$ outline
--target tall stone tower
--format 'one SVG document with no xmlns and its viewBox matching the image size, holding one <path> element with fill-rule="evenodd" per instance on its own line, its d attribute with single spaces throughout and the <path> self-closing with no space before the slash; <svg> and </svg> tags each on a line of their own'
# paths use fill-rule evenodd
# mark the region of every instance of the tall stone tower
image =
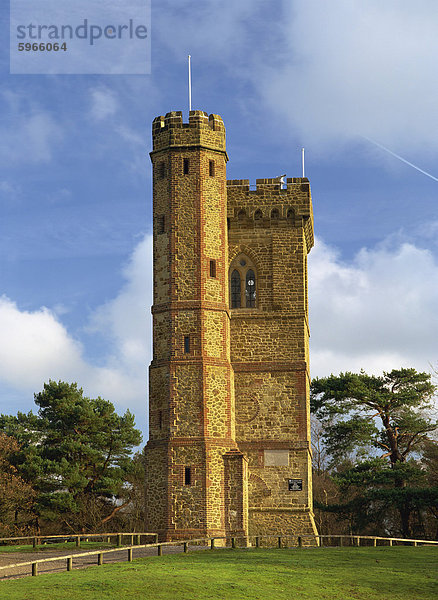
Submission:
<svg viewBox="0 0 438 600">
<path fill-rule="evenodd" d="M 230 328 L 228 304 L 228 259 L 226 205 L 226 169 L 225 130 L 221 117 L 191 110 L 188 124 L 183 124 L 181 112 L 173 112 L 154 120 L 152 153 L 154 197 L 154 256 L 153 359 L 150 370 L 150 440 L 147 446 L 147 526 L 160 534 L 161 539 L 174 539 L 205 535 L 224 535 L 229 529 L 243 535 L 247 528 L 247 485 L 246 460 L 235 443 L 233 374 L 230 359 Z"/>
<path fill-rule="evenodd" d="M 278 178 L 257 180 L 257 189 L 251 191 L 248 180 L 226 181 L 225 129 L 221 117 L 191 110 L 188 123 L 183 123 L 181 112 L 172 112 L 153 121 L 154 272 L 153 359 L 150 369 L 149 419 L 150 439 L 146 447 L 147 467 L 147 530 L 158 532 L 161 540 L 226 535 L 316 533 L 312 514 L 309 408 L 309 381 L 307 285 L 307 255 L 313 244 L 313 221 L 309 184 L 306 178 L 288 179 L 285 189 Z"/>
</svg>

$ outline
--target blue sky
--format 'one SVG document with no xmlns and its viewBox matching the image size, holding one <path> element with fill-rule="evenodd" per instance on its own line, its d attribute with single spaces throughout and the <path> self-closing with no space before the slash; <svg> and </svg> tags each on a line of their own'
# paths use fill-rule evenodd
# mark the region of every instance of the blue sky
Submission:
<svg viewBox="0 0 438 600">
<path fill-rule="evenodd" d="M 151 245 L 151 120 L 171 110 L 183 110 L 187 120 L 187 54 L 193 55 L 193 108 L 221 114 L 227 127 L 228 177 L 254 179 L 279 175 L 300 176 L 300 148 L 306 148 L 306 174 L 311 181 L 317 242 L 309 257 L 312 371 L 314 376 L 361 368 L 376 373 L 404 365 L 428 371 L 437 364 L 438 248 L 437 181 L 406 165 L 370 140 L 382 145 L 438 178 L 438 80 L 435 73 L 438 50 L 438 5 L 432 1 L 370 0 L 356 3 L 345 0 L 320 1 L 193 0 L 152 0 L 152 75 L 9 75 L 8 3 L 1 3 L 0 104 L 0 412 L 11 414 L 34 407 L 33 396 L 49 378 L 79 382 L 86 394 L 111 399 L 119 411 L 132 410 L 146 440 L 147 368 L 150 361 Z"/>
</svg>

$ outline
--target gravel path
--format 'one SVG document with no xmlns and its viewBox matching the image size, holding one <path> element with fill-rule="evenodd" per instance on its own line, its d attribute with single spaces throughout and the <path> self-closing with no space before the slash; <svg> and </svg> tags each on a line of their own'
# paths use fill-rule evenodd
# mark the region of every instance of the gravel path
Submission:
<svg viewBox="0 0 438 600">
<path fill-rule="evenodd" d="M 66 571 L 66 556 L 84 553 L 83 549 L 67 550 L 46 550 L 43 552 L 25 552 L 27 553 L 14 552 L 0 553 L 0 567 L 25 562 L 29 562 L 41 560 L 48 558 L 58 558 L 60 559 L 52 562 L 38 564 L 38 574 L 54 573 Z M 14 579 L 32 575 L 32 568 L 30 564 L 26 566 L 14 567 L 0 570 L 0 580 Z M 103 564 L 121 562 L 126 562 L 128 559 L 128 550 L 127 547 L 103 555 Z M 98 558 L 97 554 L 89 556 L 77 557 L 73 557 L 73 569 L 84 568 L 97 564 Z M 139 548 L 133 547 L 133 559 L 157 555 L 157 547 Z M 174 546 L 162 546 L 162 551 L 163 555 L 183 552 L 183 545 L 176 545 Z M 205 546 L 201 546 L 196 545 L 189 547 L 189 551 L 204 549 L 208 548 Z"/>
</svg>

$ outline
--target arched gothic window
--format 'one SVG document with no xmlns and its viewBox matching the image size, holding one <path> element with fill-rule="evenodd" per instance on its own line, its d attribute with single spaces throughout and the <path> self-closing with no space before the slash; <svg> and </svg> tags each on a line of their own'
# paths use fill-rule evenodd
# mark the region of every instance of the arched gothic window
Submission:
<svg viewBox="0 0 438 600">
<path fill-rule="evenodd" d="M 257 308 L 257 282 L 255 265 L 246 255 L 240 255 L 231 263 L 230 270 L 230 306 L 232 309 L 241 308 Z"/>
<path fill-rule="evenodd" d="M 256 305 L 256 285 L 255 274 L 253 270 L 249 269 L 246 274 L 246 285 L 245 289 L 246 305 L 247 308 L 254 308 Z"/>
<path fill-rule="evenodd" d="M 231 308 L 241 308 L 241 283 L 240 274 L 238 270 L 234 269 L 231 275 Z"/>
</svg>

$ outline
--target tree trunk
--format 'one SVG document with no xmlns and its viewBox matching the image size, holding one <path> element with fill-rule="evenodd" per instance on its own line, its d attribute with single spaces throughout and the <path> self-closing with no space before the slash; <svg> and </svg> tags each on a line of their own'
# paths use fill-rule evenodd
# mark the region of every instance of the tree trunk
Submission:
<svg viewBox="0 0 438 600">
<path fill-rule="evenodd" d="M 406 505 L 399 509 L 400 517 L 401 518 L 402 536 L 405 538 L 410 538 L 411 536 L 410 519 L 412 510 Z"/>
</svg>

